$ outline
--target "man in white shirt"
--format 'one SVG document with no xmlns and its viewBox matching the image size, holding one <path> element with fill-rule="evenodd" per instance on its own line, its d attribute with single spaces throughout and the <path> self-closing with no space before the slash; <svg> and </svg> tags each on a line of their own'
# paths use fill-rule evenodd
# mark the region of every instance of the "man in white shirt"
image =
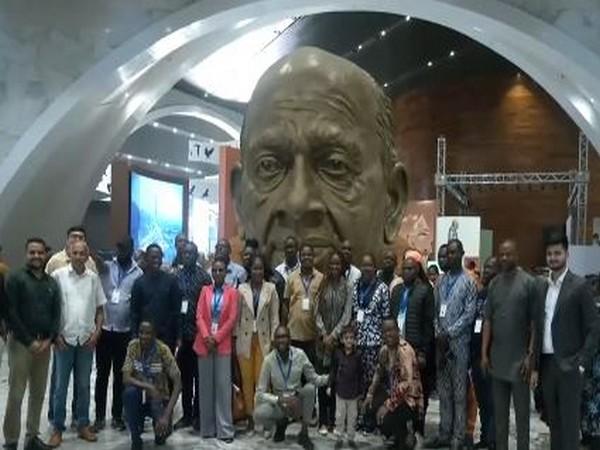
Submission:
<svg viewBox="0 0 600 450">
<path fill-rule="evenodd" d="M 284 261 L 274 269 L 281 274 L 284 279 L 286 283 L 290 274 L 300 268 L 300 263 L 298 255 L 299 248 L 299 244 L 297 239 L 294 235 L 290 235 L 285 239 L 284 244 Z"/>
<path fill-rule="evenodd" d="M 89 426 L 90 381 L 94 350 L 100 335 L 104 316 L 103 307 L 106 302 L 100 279 L 97 274 L 88 269 L 85 264 L 89 257 L 88 245 L 82 240 L 70 246 L 70 265 L 55 271 L 52 275 L 60 286 L 62 303 L 60 332 L 55 342 L 56 382 L 53 422 L 54 431 L 48 444 L 53 447 L 58 447 L 62 442 L 62 434 L 65 429 L 66 401 L 70 375 L 75 365 L 77 369 L 74 388 L 78 394 L 76 409 L 79 438 L 92 443 L 98 439 Z"/>
<path fill-rule="evenodd" d="M 346 279 L 350 288 L 353 289 L 355 284 L 359 280 L 361 276 L 361 272 L 356 266 L 352 264 L 353 256 L 351 243 L 347 240 L 342 243 L 341 248 L 341 253 L 343 257 L 343 271 Z"/>
<path fill-rule="evenodd" d="M 538 308 L 535 318 L 536 336 L 531 386 L 536 386 L 541 381 L 545 407 L 547 411 L 551 435 L 551 450 L 569 450 L 579 448 L 579 441 L 581 398 L 584 378 L 589 370 L 600 340 L 600 321 L 591 290 L 584 279 L 570 272 L 567 267 L 568 253 L 568 239 L 562 234 L 551 235 L 546 244 L 546 260 L 552 274 L 541 289 Z"/>
</svg>

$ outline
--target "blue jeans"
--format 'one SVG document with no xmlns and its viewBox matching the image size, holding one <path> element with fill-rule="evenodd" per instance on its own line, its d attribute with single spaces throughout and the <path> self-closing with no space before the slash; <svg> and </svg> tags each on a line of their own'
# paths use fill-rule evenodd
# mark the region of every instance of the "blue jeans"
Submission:
<svg viewBox="0 0 600 450">
<path fill-rule="evenodd" d="M 143 430 L 144 420 L 146 416 L 151 416 L 154 422 L 158 421 L 164 412 L 165 406 L 165 402 L 158 400 L 146 399 L 146 403 L 144 403 L 144 390 L 138 387 L 129 385 L 124 389 L 122 397 L 126 420 L 131 434 L 131 438 L 132 442 L 140 442 Z"/>
<path fill-rule="evenodd" d="M 55 376 L 55 384 L 53 424 L 55 429 L 61 432 L 65 430 L 66 408 L 66 401 L 71 372 L 75 371 L 75 381 L 74 392 L 77 392 L 76 415 L 77 424 L 80 429 L 89 426 L 90 384 L 90 380 L 94 351 L 81 346 L 73 346 L 67 345 L 64 350 L 55 350 L 56 371 Z"/>
</svg>

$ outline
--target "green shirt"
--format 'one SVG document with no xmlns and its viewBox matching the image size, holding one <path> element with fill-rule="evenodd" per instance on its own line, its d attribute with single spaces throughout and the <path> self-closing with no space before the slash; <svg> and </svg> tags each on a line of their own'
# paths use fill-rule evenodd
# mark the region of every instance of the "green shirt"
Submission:
<svg viewBox="0 0 600 450">
<path fill-rule="evenodd" d="M 140 381 L 154 385 L 165 400 L 170 398 L 170 383 L 180 377 L 180 373 L 175 359 L 169 348 L 165 344 L 156 338 L 154 347 L 143 356 L 139 339 L 134 339 L 129 343 L 125 360 L 122 369 L 123 375 L 128 375 Z"/>
<path fill-rule="evenodd" d="M 24 267 L 10 274 L 6 282 L 7 306 L 7 318 L 8 326 L 15 338 L 24 345 L 28 347 L 35 339 L 54 339 L 59 331 L 61 315 L 61 301 L 60 292 L 57 282 L 46 273 L 42 273 L 41 278 L 37 278 L 29 268 Z"/>
</svg>

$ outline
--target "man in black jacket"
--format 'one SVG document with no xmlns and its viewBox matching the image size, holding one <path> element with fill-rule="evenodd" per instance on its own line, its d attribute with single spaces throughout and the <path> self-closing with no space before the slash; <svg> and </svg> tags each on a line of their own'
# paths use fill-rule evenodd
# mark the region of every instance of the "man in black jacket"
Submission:
<svg viewBox="0 0 600 450">
<path fill-rule="evenodd" d="M 26 450 L 45 450 L 50 448 L 38 438 L 40 418 L 47 383 L 51 344 L 59 330 L 61 315 L 61 299 L 58 285 L 55 280 L 44 272 L 44 265 L 46 258 L 46 243 L 40 238 L 30 238 L 26 245 L 26 266 L 11 274 L 6 282 L 8 327 L 11 333 L 8 341 L 9 363 L 10 368 L 9 379 L 9 391 L 3 427 L 6 442 L 4 448 L 8 450 L 16 450 L 20 433 L 22 401 L 27 387 L 29 387 L 29 404 L 27 422 Z"/>
<path fill-rule="evenodd" d="M 567 266 L 568 252 L 568 240 L 563 234 L 550 235 L 546 245 L 546 258 L 551 274 L 546 285 L 541 289 L 536 316 L 536 328 L 534 368 L 530 382 L 534 387 L 540 379 L 542 386 L 545 406 L 547 410 L 551 434 L 551 450 L 570 450 L 579 448 L 579 438 L 581 399 L 583 380 L 600 341 L 600 322 L 591 291 L 585 280 L 569 271 Z"/>
<path fill-rule="evenodd" d="M 398 323 L 400 333 L 415 351 L 418 360 L 424 400 L 423 416 L 419 417 L 415 425 L 415 431 L 424 435 L 425 416 L 428 404 L 428 398 L 433 386 L 434 370 L 434 305 L 433 290 L 419 261 L 412 258 L 406 258 L 402 265 L 402 273 L 403 283 L 393 288 L 390 299 L 390 308 L 392 316 Z"/>
</svg>

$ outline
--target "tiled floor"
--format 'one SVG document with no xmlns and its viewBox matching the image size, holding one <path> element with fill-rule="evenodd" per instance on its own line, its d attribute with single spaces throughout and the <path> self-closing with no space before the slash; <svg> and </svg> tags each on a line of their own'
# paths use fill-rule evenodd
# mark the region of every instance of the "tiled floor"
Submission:
<svg viewBox="0 0 600 450">
<path fill-rule="evenodd" d="M 239 437 L 230 445 L 214 440 L 203 440 L 188 430 L 180 431 L 172 435 L 163 449 L 175 448 L 183 450 L 199 449 L 260 450 L 276 448 L 300 448 L 295 442 L 295 434 L 298 429 L 295 425 L 288 428 L 288 438 L 285 445 L 278 444 L 265 440 L 262 436 L 246 437 L 241 432 Z M 98 443 L 90 444 L 77 439 L 76 435 L 71 432 L 64 433 L 64 441 L 61 450 L 83 450 L 88 449 L 109 450 L 129 450 L 129 441 L 127 432 L 121 433 L 108 429 L 100 433 Z M 547 427 L 539 421 L 536 414 L 532 413 L 531 430 L 532 450 L 542 450 L 549 449 Z M 8 390 L 8 366 L 5 354 L 0 371 L 0 418 L 4 417 L 5 404 Z M 377 436 L 371 436 L 367 438 L 361 436 L 357 439 L 360 449 L 383 449 L 382 440 Z M 433 401 L 428 412 L 427 431 L 433 433 L 439 422 L 439 411 L 437 402 Z M 317 435 L 316 429 L 312 429 L 311 433 L 317 449 L 333 449 L 334 443 L 332 437 L 322 437 Z M 146 442 L 145 448 L 155 448 L 151 433 L 146 433 L 144 437 Z M 514 449 L 514 422 L 511 426 L 512 432 L 510 448 Z M 24 401 L 23 424 L 26 417 L 26 401 Z M 45 433 L 43 437 L 47 437 L 48 429 L 46 424 L 42 429 Z M 43 420 L 45 424 L 46 410 L 43 411 Z M 180 415 L 180 410 L 176 410 L 176 417 Z"/>
</svg>

